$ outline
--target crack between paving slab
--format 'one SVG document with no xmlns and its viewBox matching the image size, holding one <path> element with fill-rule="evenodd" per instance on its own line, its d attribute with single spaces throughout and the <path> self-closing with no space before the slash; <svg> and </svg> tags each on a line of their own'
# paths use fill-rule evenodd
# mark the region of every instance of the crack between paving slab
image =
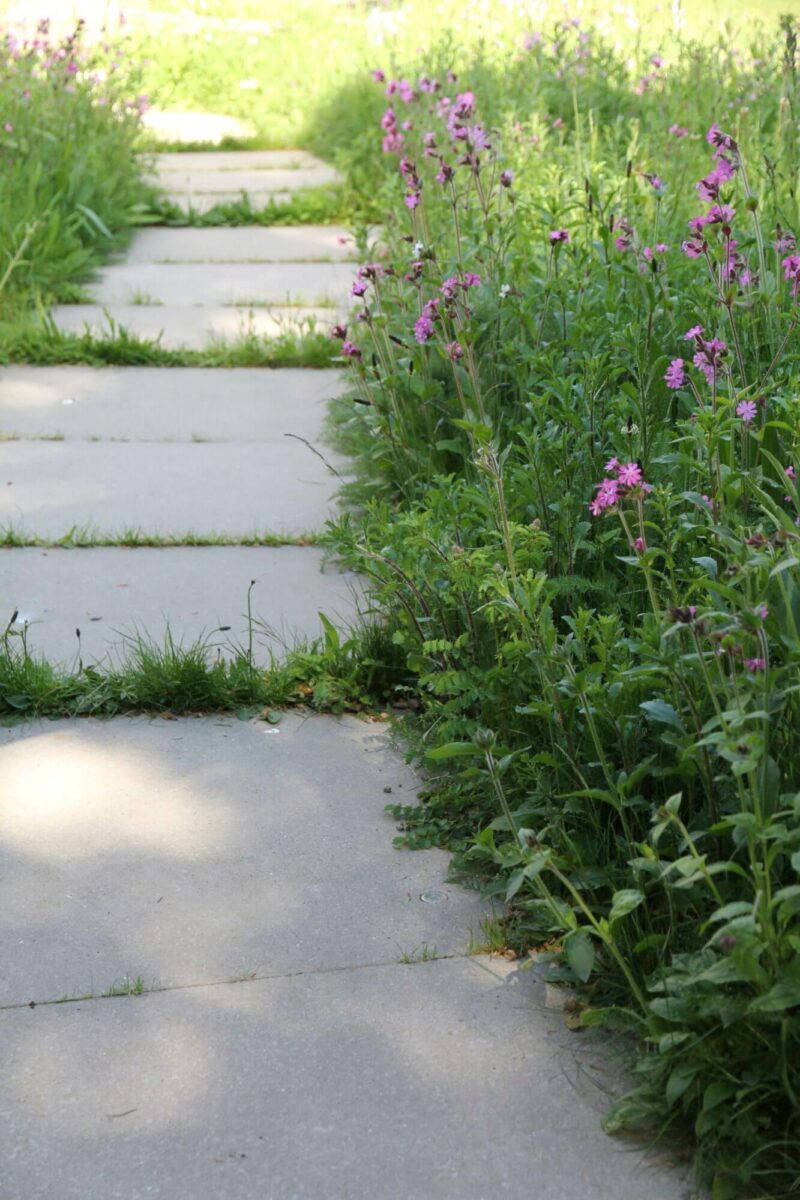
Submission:
<svg viewBox="0 0 800 1200">
<path fill-rule="evenodd" d="M 138 996 L 205 988 L 232 986 L 300 977 L 333 974 L 354 971 L 378 969 L 399 966 L 418 966 L 441 961 L 470 961 L 476 957 L 468 953 L 439 954 L 434 957 L 405 961 L 395 959 L 328 967 L 301 969 L 281 973 L 255 974 L 240 978 L 232 978 L 190 983 L 149 987 L 137 992 L 133 990 L 31 1001 L 0 1004 L 0 1011 L 12 1011 L 26 1008 L 51 1007 L 89 1002 L 128 999 Z"/>
</svg>

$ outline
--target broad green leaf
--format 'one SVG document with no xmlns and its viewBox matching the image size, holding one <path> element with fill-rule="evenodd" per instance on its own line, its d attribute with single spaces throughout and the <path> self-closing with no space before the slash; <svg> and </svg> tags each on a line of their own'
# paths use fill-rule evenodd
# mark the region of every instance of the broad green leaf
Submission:
<svg viewBox="0 0 800 1200">
<path fill-rule="evenodd" d="M 567 963 L 573 971 L 582 982 L 587 982 L 591 975 L 594 964 L 594 948 L 590 937 L 586 930 L 581 929 L 569 935 L 564 942 L 564 952 Z"/>
<path fill-rule="evenodd" d="M 612 904 L 608 919 L 610 924 L 618 920 L 631 912 L 641 904 L 645 898 L 643 893 L 637 889 L 624 889 L 613 894 Z"/>
<path fill-rule="evenodd" d="M 426 758 L 436 761 L 441 761 L 457 757 L 481 755 L 482 751 L 471 742 L 451 742 L 435 748 L 431 750 L 426 751 Z"/>
</svg>

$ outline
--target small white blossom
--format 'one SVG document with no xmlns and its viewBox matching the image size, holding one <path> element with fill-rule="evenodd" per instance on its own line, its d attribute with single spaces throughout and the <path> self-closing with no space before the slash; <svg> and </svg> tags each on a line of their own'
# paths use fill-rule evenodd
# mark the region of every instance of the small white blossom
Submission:
<svg viewBox="0 0 800 1200">
<path fill-rule="evenodd" d="M 415 259 L 420 258 L 424 251 L 424 245 L 421 241 L 417 241 L 413 247 L 413 254 Z"/>
<path fill-rule="evenodd" d="M 511 285 L 506 283 L 500 287 L 499 292 L 500 299 L 504 299 L 510 294 L 511 290 Z"/>
</svg>

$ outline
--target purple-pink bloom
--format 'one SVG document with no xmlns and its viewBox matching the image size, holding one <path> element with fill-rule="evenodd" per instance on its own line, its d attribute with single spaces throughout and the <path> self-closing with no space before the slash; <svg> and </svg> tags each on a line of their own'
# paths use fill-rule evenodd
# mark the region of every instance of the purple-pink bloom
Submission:
<svg viewBox="0 0 800 1200">
<path fill-rule="evenodd" d="M 749 400 L 745 400 L 736 405 L 736 413 L 745 425 L 750 425 L 755 418 L 757 413 L 757 407 L 754 401 Z"/>
<path fill-rule="evenodd" d="M 458 341 L 452 341 L 446 345 L 446 352 L 451 360 L 456 361 L 462 358 L 464 353 L 463 348 Z"/>
<path fill-rule="evenodd" d="M 512 186 L 514 179 L 514 174 L 513 170 L 503 170 L 500 175 L 499 180 L 501 187 L 509 188 Z"/>
<path fill-rule="evenodd" d="M 678 124 L 674 123 L 669 128 L 669 133 L 675 137 L 681 139 L 689 136 L 689 131 Z"/>
<path fill-rule="evenodd" d="M 754 674 L 765 670 L 766 664 L 764 657 L 753 657 L 745 660 L 744 663 L 745 667 L 749 672 Z"/>
<path fill-rule="evenodd" d="M 617 470 L 620 466 L 619 461 L 616 457 L 612 457 L 605 465 L 604 470 L 608 473 L 612 472 Z"/>
<path fill-rule="evenodd" d="M 550 245 L 555 245 L 559 243 L 569 244 L 570 236 L 568 231 L 564 229 L 550 230 L 549 237 Z"/>
<path fill-rule="evenodd" d="M 352 341 L 344 340 L 342 347 L 342 352 L 344 356 L 353 359 L 358 359 L 362 357 L 362 352 Z"/>
<path fill-rule="evenodd" d="M 385 74 L 383 70 L 379 69 L 374 69 L 371 73 L 374 80 L 379 83 L 383 83 L 385 80 Z"/>
<path fill-rule="evenodd" d="M 481 285 L 481 276 L 472 272 L 466 272 L 464 278 L 464 284 L 465 288 L 477 287 Z"/>
<path fill-rule="evenodd" d="M 351 293 L 354 297 L 361 297 L 367 292 L 367 283 L 363 280 L 357 280 L 352 284 Z"/>
<path fill-rule="evenodd" d="M 677 358 L 672 360 L 666 372 L 664 377 L 667 387 L 673 390 L 678 390 L 686 384 L 685 366 L 683 358 Z"/>
<path fill-rule="evenodd" d="M 405 204 L 410 210 L 414 210 L 419 205 L 421 197 L 419 191 L 409 191 L 405 197 Z"/>
<path fill-rule="evenodd" d="M 792 295 L 796 298 L 800 287 L 800 256 L 796 255 L 790 255 L 782 260 L 782 265 L 784 269 L 784 279 L 792 283 Z"/>
<path fill-rule="evenodd" d="M 433 334 L 434 330 L 434 325 L 432 320 L 428 315 L 424 314 L 419 317 L 414 326 L 414 335 L 417 342 L 423 344 L 427 342 Z"/>
<path fill-rule="evenodd" d="M 684 334 L 684 340 L 694 340 L 702 337 L 705 328 L 699 325 L 695 325 Z"/>
<path fill-rule="evenodd" d="M 621 466 L 618 471 L 618 480 L 619 484 L 625 487 L 632 487 L 642 483 L 642 471 L 637 462 L 630 462 Z"/>
</svg>

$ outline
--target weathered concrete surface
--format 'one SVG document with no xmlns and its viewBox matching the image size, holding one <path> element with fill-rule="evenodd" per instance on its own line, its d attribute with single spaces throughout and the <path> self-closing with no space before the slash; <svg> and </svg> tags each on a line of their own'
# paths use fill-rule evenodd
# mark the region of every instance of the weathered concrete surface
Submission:
<svg viewBox="0 0 800 1200">
<path fill-rule="evenodd" d="M 247 595 L 251 581 L 256 580 L 251 595 L 255 659 L 260 664 L 269 664 L 271 651 L 281 657 L 284 649 L 321 635 L 320 611 L 343 629 L 355 622 L 362 592 L 357 578 L 331 564 L 324 566 L 323 551 L 314 547 L 203 547 L 44 549 L 36 547 L 0 550 L 0 622 L 4 628 L 16 608 L 19 612 L 16 630 L 28 621 L 28 647 L 52 661 L 75 664 L 79 648 L 75 630 L 81 630 L 80 652 L 84 662 L 119 662 L 126 652 L 125 639 L 139 631 L 161 643 L 167 631 L 186 646 L 207 638 L 210 655 L 248 644 Z"/>
<path fill-rule="evenodd" d="M 35 723 L 0 731 L 0 827 L 3 862 L 0 915 L 5 950 L 0 992 L 4 1005 L 101 993 L 123 978 L 142 978 L 146 987 L 222 982 L 245 975 L 269 976 L 398 961 L 425 946 L 442 954 L 463 952 L 485 909 L 475 893 L 444 884 L 447 855 L 441 851 L 402 854 L 392 847 L 392 824 L 383 811 L 389 787 L 398 801 L 413 803 L 419 781 L 390 746 L 385 725 L 348 718 L 316 717 L 285 712 L 277 725 L 225 716 L 174 720 L 133 718 Z"/>
<path fill-rule="evenodd" d="M 256 131 L 251 122 L 227 115 L 193 111 L 179 112 L 163 110 L 154 107 L 147 110 L 142 123 L 157 140 L 169 142 L 205 142 L 211 145 L 217 145 L 225 138 L 247 139 L 255 136 Z"/>
<path fill-rule="evenodd" d="M 248 197 L 252 208 L 257 210 L 267 207 L 271 203 L 283 205 L 292 199 L 292 191 L 273 191 L 250 188 L 244 193 L 242 189 L 208 192 L 165 191 L 164 195 L 169 202 L 188 213 L 191 210 L 200 214 L 206 213 L 218 205 L 232 205 L 240 203 L 244 195 Z"/>
<path fill-rule="evenodd" d="M 169 169 L 162 166 L 154 179 L 172 195 L 183 194 L 189 196 L 245 192 L 250 195 L 278 193 L 290 193 L 300 189 L 335 183 L 339 177 L 334 168 L 321 162 L 308 166 L 292 168 L 256 169 L 246 168 L 224 170 L 204 169 L 187 169 L 185 164 L 178 161 Z M 176 160 L 182 159 L 184 155 L 177 155 Z"/>
<path fill-rule="evenodd" d="M 154 156 L 155 171 L 160 175 L 173 174 L 184 176 L 199 173 L 203 175 L 247 171 L 294 171 L 299 169 L 312 170 L 327 166 L 321 160 L 305 150 L 287 149 L 281 150 L 238 151 L 196 152 L 163 153 Z"/>
<path fill-rule="evenodd" d="M 183 368 L 171 370 L 151 367 L 121 367 L 95 368 L 75 366 L 0 366 L 0 436 L 63 437 L 68 439 L 189 440 L 197 438 L 217 441 L 284 442 L 288 431 L 316 442 L 319 438 L 327 399 L 338 394 L 346 383 L 344 375 L 332 370 Z"/>
<path fill-rule="evenodd" d="M 305 306 L 289 307 L 276 306 L 268 308 L 204 307 L 200 305 L 106 305 L 79 304 L 55 306 L 50 313 L 57 327 L 65 332 L 84 333 L 87 329 L 98 337 L 111 336 L 111 322 L 144 339 L 157 339 L 167 349 L 204 349 L 213 341 L 234 342 L 251 335 L 274 337 L 284 332 L 303 329 L 311 321 L 324 330 L 343 318 L 343 312 L 334 308 Z"/>
<path fill-rule="evenodd" d="M 598 1119 L 620 1080 L 600 1039 L 565 1032 L 558 1016 L 541 1011 L 539 981 L 495 960 L 455 960 L 356 969 L 1 1013 L 4 1063 L 2 1166 L 7 1200 L 84 1200 L 101 1194 L 109 1200 L 460 1200 L 685 1200 L 693 1194 L 683 1172 L 641 1149 L 605 1137 Z"/>
<path fill-rule="evenodd" d="M 234 305 L 240 308 L 262 304 L 283 305 L 304 304 L 312 307 L 330 302 L 347 306 L 354 277 L 354 269 L 347 264 L 282 262 L 277 264 L 231 263 L 178 263 L 167 264 L 145 263 L 118 263 L 102 268 L 87 289 L 94 301 L 100 305 L 149 304 L 190 305 L 200 302 L 205 306 Z"/>
<path fill-rule="evenodd" d="M 10 441 L 4 444 L 0 472 L 0 525 L 11 524 L 20 530 L 58 539 L 73 526 L 95 525 L 105 531 L 139 527 L 153 533 L 215 532 L 244 535 L 256 529 L 269 529 L 277 533 L 300 533 L 318 530 L 332 511 L 336 479 L 316 454 L 298 440 L 286 438 L 266 443 L 163 443 Z"/>
<path fill-rule="evenodd" d="M 124 257 L 126 263 L 165 262 L 233 262 L 350 261 L 357 255 L 353 235 L 342 227 L 304 225 L 300 226 L 191 227 L 181 228 L 151 227 L 138 230 Z"/>
</svg>

